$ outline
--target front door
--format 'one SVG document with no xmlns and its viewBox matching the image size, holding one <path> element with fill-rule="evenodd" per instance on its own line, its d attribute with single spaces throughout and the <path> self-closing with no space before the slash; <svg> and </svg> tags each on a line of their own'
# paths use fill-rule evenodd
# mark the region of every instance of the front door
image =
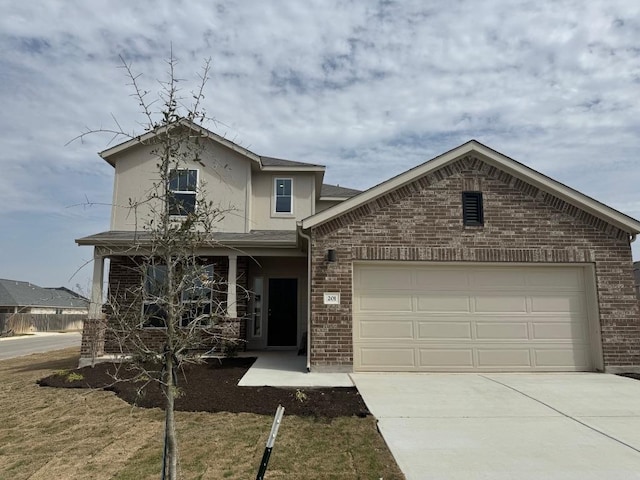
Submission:
<svg viewBox="0 0 640 480">
<path fill-rule="evenodd" d="M 268 333 L 267 338 L 268 342 L 268 346 L 297 346 L 297 279 L 285 278 L 269 278 L 268 311 Z"/>
</svg>

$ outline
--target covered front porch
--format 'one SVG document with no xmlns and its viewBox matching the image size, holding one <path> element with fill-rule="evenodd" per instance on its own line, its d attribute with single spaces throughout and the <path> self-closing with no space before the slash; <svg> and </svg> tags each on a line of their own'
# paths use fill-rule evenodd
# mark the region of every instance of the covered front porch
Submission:
<svg viewBox="0 0 640 480">
<path fill-rule="evenodd" d="M 203 248 L 197 258 L 213 272 L 215 287 L 216 323 L 231 328 L 237 341 L 236 350 L 272 350 L 300 352 L 307 368 L 308 276 L 306 251 L 289 240 L 287 245 L 251 246 L 232 248 L 234 246 Z M 105 335 L 105 327 L 109 324 L 113 301 L 133 312 L 143 312 L 145 307 L 144 295 L 145 273 L 140 267 L 146 259 L 144 249 L 133 249 L 125 244 L 120 246 L 99 244 L 94 240 L 93 281 L 88 323 L 83 336 L 82 357 L 108 356 L 126 354 L 122 349 L 122 345 Z M 158 325 L 141 327 L 150 342 L 161 341 L 163 336 Z M 210 353 L 224 353 L 223 348 L 212 348 Z"/>
</svg>

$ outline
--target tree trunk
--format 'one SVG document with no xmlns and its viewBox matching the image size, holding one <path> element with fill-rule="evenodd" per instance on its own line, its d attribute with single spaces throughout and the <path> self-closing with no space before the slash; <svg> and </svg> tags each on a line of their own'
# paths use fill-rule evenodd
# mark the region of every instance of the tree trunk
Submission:
<svg viewBox="0 0 640 480">
<path fill-rule="evenodd" d="M 166 367 L 166 395 L 165 418 L 165 444 L 166 442 L 165 474 L 163 477 L 167 480 L 177 480 L 177 440 L 175 431 L 174 404 L 176 388 L 174 382 L 173 369 L 174 371 L 173 359 L 168 353 L 165 365 Z"/>
</svg>

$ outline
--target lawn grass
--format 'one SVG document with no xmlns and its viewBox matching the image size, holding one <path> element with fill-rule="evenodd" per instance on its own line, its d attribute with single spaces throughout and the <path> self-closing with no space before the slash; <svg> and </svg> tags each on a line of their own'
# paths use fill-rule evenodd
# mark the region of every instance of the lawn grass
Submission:
<svg viewBox="0 0 640 480">
<path fill-rule="evenodd" d="M 131 480 L 158 479 L 161 466 L 163 412 L 158 409 L 144 409 L 132 407 L 108 391 L 44 388 L 36 385 L 36 380 L 53 373 L 72 369 L 77 366 L 78 349 L 67 349 L 44 354 L 38 354 L 0 362 L 0 479 L 33 480 L 54 478 L 99 480 L 104 479 Z M 331 420 L 289 416 L 285 413 L 265 478 L 280 479 L 312 478 L 317 479 L 399 479 L 403 477 L 377 430 L 373 418 L 342 417 Z M 180 451 L 179 470 L 182 479 L 240 479 L 255 478 L 273 417 L 251 414 L 176 412 Z"/>
</svg>

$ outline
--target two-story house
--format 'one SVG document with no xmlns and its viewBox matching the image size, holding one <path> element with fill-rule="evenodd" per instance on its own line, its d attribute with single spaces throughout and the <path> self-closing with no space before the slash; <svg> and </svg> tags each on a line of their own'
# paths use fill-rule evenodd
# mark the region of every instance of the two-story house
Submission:
<svg viewBox="0 0 640 480">
<path fill-rule="evenodd" d="M 634 289 L 630 243 L 640 231 L 640 222 L 473 140 L 363 192 L 324 184 L 325 166 L 260 156 L 206 129 L 185 123 L 203 140 L 204 152 L 173 179 L 170 188 L 185 209 L 195 208 L 194 193 L 203 184 L 214 202 L 229 209 L 212 234 L 217 243 L 198 252 L 217 275 L 225 279 L 225 320 L 239 323 L 239 334 L 248 349 L 287 348 L 306 350 L 310 370 L 401 371 L 625 371 L 640 369 L 640 319 Z M 156 162 L 147 141 L 157 133 L 151 132 L 100 153 L 115 170 L 113 205 L 110 230 L 77 240 L 77 244 L 94 246 L 94 273 L 90 318 L 100 318 L 105 258 L 109 258 L 109 291 L 143 285 L 144 279 L 133 267 L 141 237 L 136 225 L 145 214 L 143 207 L 133 214 L 128 204 L 143 195 L 157 177 Z M 88 357 L 88 340 L 100 337 L 90 320 L 84 334 L 83 357 Z M 98 353 L 119 353 L 104 338 Z M 151 337 L 162 325 L 143 326 Z"/>
<path fill-rule="evenodd" d="M 223 137 L 186 121 L 182 122 L 206 141 L 197 161 L 187 162 L 176 181 L 175 192 L 183 201 L 182 211 L 172 213 L 187 215 L 195 206 L 196 190 L 201 187 L 222 212 L 214 224 L 216 246 L 204 248 L 199 253 L 219 278 L 224 278 L 223 287 L 227 290 L 225 304 L 227 320 L 241 319 L 241 335 L 248 349 L 279 348 L 306 348 L 302 343 L 307 330 L 308 294 L 307 241 L 297 233 L 297 222 L 355 195 L 360 191 L 323 183 L 325 166 L 256 155 Z M 103 151 L 99 155 L 112 166 L 115 174 L 110 230 L 79 239 L 77 244 L 94 246 L 93 288 L 90 318 L 101 317 L 105 260 L 109 259 L 108 287 L 111 293 L 135 289 L 143 281 L 137 267 L 136 249 L 143 245 L 147 218 L 153 218 L 150 204 L 143 202 L 159 176 L 154 140 L 155 131 Z M 109 339 L 101 350 L 108 354 L 120 353 L 118 344 L 109 344 Z M 148 325 L 148 333 L 151 337 L 160 325 Z M 135 210 L 130 206 L 139 203 Z"/>
</svg>

